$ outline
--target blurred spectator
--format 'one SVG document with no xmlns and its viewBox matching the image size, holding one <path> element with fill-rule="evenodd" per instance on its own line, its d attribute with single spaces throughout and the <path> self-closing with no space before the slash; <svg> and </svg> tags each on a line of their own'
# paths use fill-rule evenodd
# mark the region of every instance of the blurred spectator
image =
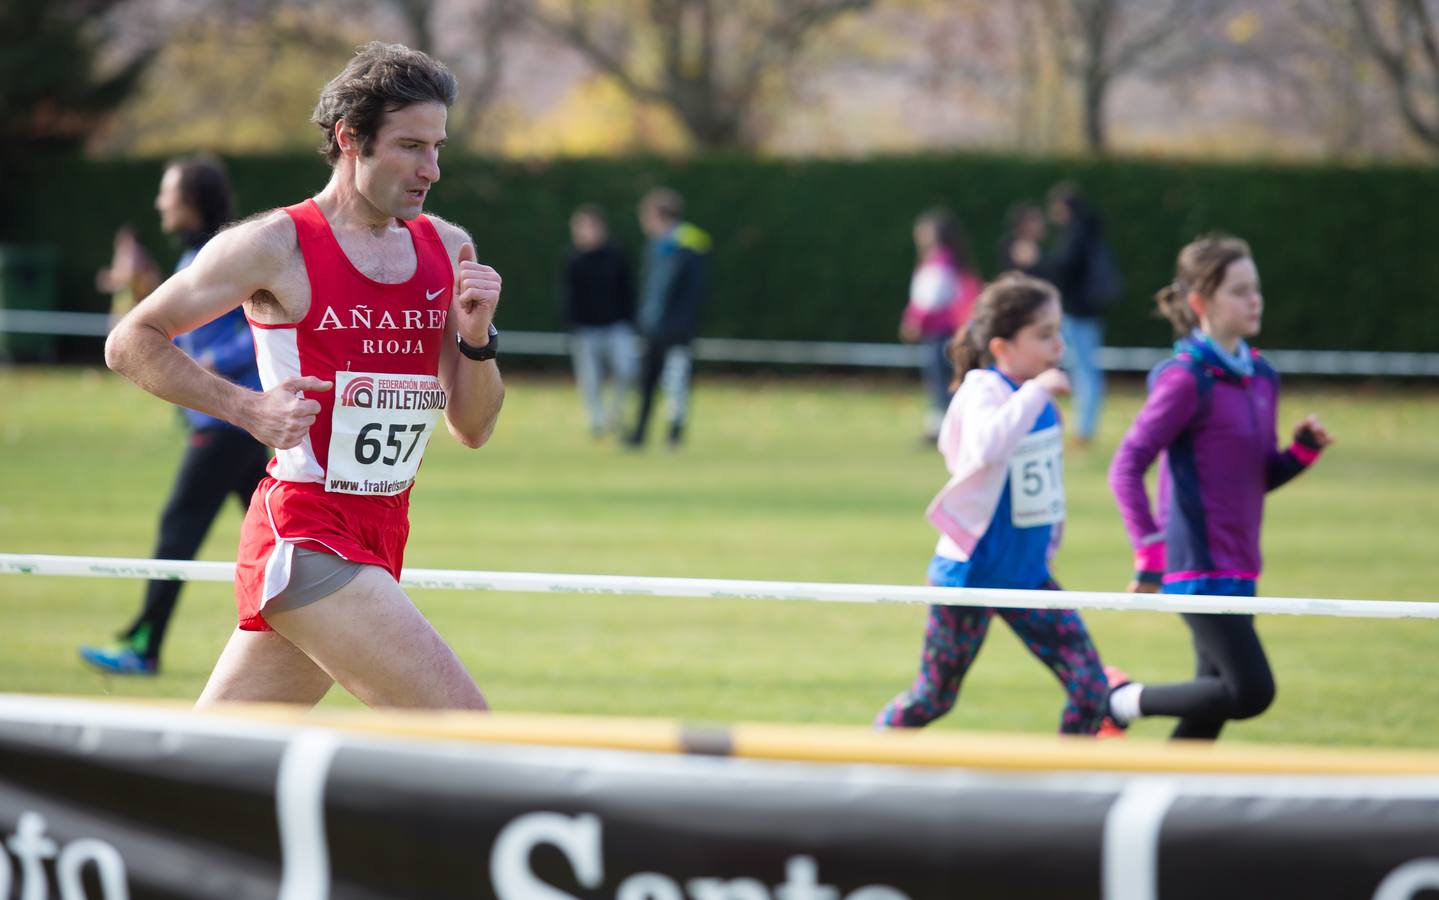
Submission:
<svg viewBox="0 0 1439 900">
<path fill-rule="evenodd" d="M 161 517 L 154 559 L 193 560 L 226 498 L 233 495 L 244 511 L 265 471 L 269 450 L 244 430 L 198 411 L 182 410 L 188 433 L 186 450 Z M 173 160 L 165 169 L 155 203 L 164 233 L 179 238 L 185 249 L 175 271 L 188 267 L 205 244 L 232 218 L 233 199 L 226 172 L 219 160 L 208 156 L 195 156 Z M 81 646 L 80 657 L 95 669 L 115 675 L 153 675 L 158 671 L 160 652 L 183 582 L 157 579 L 147 583 L 141 612 L 112 647 Z M 238 308 L 175 339 L 177 345 L 201 365 L 238 384 L 259 391 L 260 381 L 250 329 L 242 310 Z M 117 261 L 102 279 L 117 284 L 125 275 L 126 259 L 149 259 L 131 235 L 116 240 Z"/>
<path fill-rule="evenodd" d="M 1026 202 L 1012 205 L 1007 211 L 1005 219 L 1006 231 L 999 244 L 997 258 L 999 272 L 1017 271 L 1032 275 L 1038 268 L 1047 231 L 1047 225 L 1044 212 L 1039 206 Z"/>
<path fill-rule="evenodd" d="M 709 295 L 708 254 L 712 243 L 709 235 L 694 225 L 683 221 L 683 197 L 669 188 L 655 188 L 642 197 L 637 214 L 648 241 L 642 271 L 637 327 L 645 342 L 640 389 L 640 407 L 635 428 L 626 441 L 631 446 L 643 445 L 657 385 L 663 380 L 669 405 L 668 444 L 675 449 L 682 443 L 687 422 L 692 360 L 690 345 L 697 331 L 700 315 Z"/>
<path fill-rule="evenodd" d="M 564 313 L 569 333 L 569 345 L 577 384 L 587 411 L 592 432 L 597 438 L 620 428 L 624 404 L 635 379 L 637 364 L 634 329 L 634 285 L 630 265 L 621 247 L 611 240 L 602 208 L 590 203 L 578 207 L 569 219 L 573 247 L 566 262 L 564 288 Z"/>
<path fill-rule="evenodd" d="M 110 319 L 112 326 L 160 284 L 160 279 L 157 266 L 129 225 L 123 225 L 115 232 L 111 264 L 96 273 L 96 286 L 99 292 L 111 295 Z"/>
<path fill-rule="evenodd" d="M 936 208 L 922 213 L 912 226 L 918 264 L 911 278 L 908 302 L 902 314 L 899 332 L 902 341 L 921 344 L 924 350 L 920 371 L 928 402 L 924 419 L 925 442 L 934 442 L 953 394 L 951 387 L 952 369 L 947 353 L 948 341 L 968 319 L 983 285 L 972 263 L 963 229 L 948 210 Z"/>
<path fill-rule="evenodd" d="M 1104 237 L 1102 221 L 1096 210 L 1083 199 L 1074 183 L 1062 182 L 1051 189 L 1047 197 L 1049 221 L 1060 231 L 1051 253 L 1041 259 L 1036 273 L 1052 282 L 1060 291 L 1064 310 L 1063 335 L 1066 346 L 1066 367 L 1073 378 L 1076 425 L 1074 443 L 1079 446 L 1087 446 L 1096 434 L 1104 398 L 1104 377 L 1098 357 L 1104 341 L 1104 311 L 1121 297 L 1123 288 L 1122 277 Z"/>
</svg>

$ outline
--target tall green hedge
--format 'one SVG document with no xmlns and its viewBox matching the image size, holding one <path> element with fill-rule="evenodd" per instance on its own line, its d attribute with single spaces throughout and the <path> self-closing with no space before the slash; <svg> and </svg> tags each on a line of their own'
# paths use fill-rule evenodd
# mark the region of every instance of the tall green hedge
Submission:
<svg viewBox="0 0 1439 900">
<path fill-rule="evenodd" d="M 1268 302 L 1262 345 L 1267 347 L 1439 351 L 1439 172 L 1418 168 L 1351 168 L 1167 163 L 1140 161 L 1071 162 L 964 155 L 833 161 L 760 160 L 744 158 L 572 160 L 529 163 L 449 157 L 430 208 L 473 232 L 480 257 L 503 273 L 506 286 L 499 322 L 510 329 L 558 329 L 557 273 L 565 250 L 568 214 L 579 202 L 596 201 L 610 211 L 616 233 L 636 254 L 641 244 L 633 213 L 636 198 L 652 185 L 670 184 L 688 198 L 689 218 L 713 234 L 715 295 L 702 330 L 706 335 L 811 340 L 892 340 L 914 258 L 909 229 L 917 211 L 940 202 L 953 208 L 966 223 L 985 275 L 994 275 L 994 251 L 1006 206 L 1019 199 L 1037 199 L 1059 178 L 1076 178 L 1102 212 L 1127 284 L 1126 297 L 1110 316 L 1109 342 L 1118 345 L 1162 345 L 1170 339 L 1166 325 L 1151 316 L 1150 293 L 1169 279 L 1174 255 L 1186 240 L 1209 229 L 1231 230 L 1252 242 Z M 114 227 L 131 221 L 168 266 L 178 253 L 159 236 L 152 201 L 163 161 L 51 160 L 16 175 L 0 201 L 0 241 L 52 242 L 62 249 L 61 308 L 92 311 L 105 305 L 93 286 L 93 271 L 106 260 Z M 329 173 L 319 157 L 251 157 L 230 160 L 243 213 L 294 201 L 319 190 Z"/>
</svg>

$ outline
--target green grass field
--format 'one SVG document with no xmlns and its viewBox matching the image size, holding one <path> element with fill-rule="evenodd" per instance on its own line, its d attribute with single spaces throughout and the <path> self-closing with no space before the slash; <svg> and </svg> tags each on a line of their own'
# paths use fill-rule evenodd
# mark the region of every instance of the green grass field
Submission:
<svg viewBox="0 0 1439 900">
<path fill-rule="evenodd" d="M 414 493 L 414 523 L 406 563 L 419 567 L 920 584 L 935 538 L 920 512 L 944 478 L 940 458 L 917 442 L 919 389 L 894 382 L 718 380 L 700 375 L 692 441 L 682 452 L 625 453 L 589 437 L 568 380 L 515 375 L 495 439 L 478 453 L 437 437 Z M 864 725 L 913 675 L 924 617 L 921 607 L 417 591 L 414 598 L 458 651 L 498 710 Z M 1438 586 L 1439 395 L 1419 390 L 1300 388 L 1284 397 L 1283 423 L 1317 410 L 1340 441 L 1315 470 L 1271 498 L 1266 530 L 1266 595 L 1433 600 Z M 0 369 L 0 551 L 144 557 L 184 439 L 173 410 L 103 370 Z M 1439 747 L 1439 622 L 1276 617 L 1259 622 L 1276 670 L 1280 697 L 1266 716 L 1230 727 L 1227 740 L 1357 746 Z M 229 586 L 203 583 L 186 587 L 158 679 L 107 679 L 81 668 L 75 646 L 105 641 L 137 610 L 140 582 L 0 574 L 0 692 L 192 699 L 235 622 Z M 1112 396 L 1099 449 L 1067 459 L 1070 520 L 1056 575 L 1071 589 L 1122 588 L 1130 556 L 1104 476 L 1111 451 L 1140 401 L 1136 384 Z M 1062 697 L 1057 686 L 1002 625 L 996 625 L 955 709 L 936 728 L 1044 733 L 1054 730 Z M 1148 681 L 1186 678 L 1192 664 L 1186 631 L 1176 615 L 1096 612 L 1086 616 L 1103 656 Z M 227 508 L 204 546 L 203 559 L 232 560 L 241 514 Z M 1161 738 L 1168 724 L 1154 719 L 1135 728 L 1136 737 Z M 337 688 L 326 705 L 356 703 Z"/>
</svg>

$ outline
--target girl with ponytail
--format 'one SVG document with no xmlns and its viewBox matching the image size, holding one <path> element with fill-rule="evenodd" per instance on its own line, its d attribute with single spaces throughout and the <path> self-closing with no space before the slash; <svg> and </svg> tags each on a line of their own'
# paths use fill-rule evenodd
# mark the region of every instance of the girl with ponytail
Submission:
<svg viewBox="0 0 1439 900">
<path fill-rule="evenodd" d="M 941 423 L 938 446 L 952 477 L 928 509 L 928 518 L 941 532 L 928 575 L 932 586 L 1057 590 L 1048 563 L 1058 545 L 1065 509 L 1062 475 L 1063 438 L 1054 398 L 1069 391 L 1069 380 L 1057 367 L 1063 351 L 1058 294 L 1047 282 L 1009 272 L 983 290 L 971 318 L 949 343 L 957 390 Z M 930 607 L 918 675 L 909 690 L 894 698 L 876 718 L 876 727 L 922 727 L 948 711 L 997 611 L 1035 656 L 1053 671 L 1068 696 L 1058 728 L 1063 733 L 1094 734 L 1102 727 L 1107 686 L 1101 662 L 1081 618 L 1074 610 L 1018 609 L 938 605 Z"/>
<path fill-rule="evenodd" d="M 1333 440 L 1313 414 L 1298 424 L 1288 449 L 1277 447 L 1276 416 L 1280 376 L 1264 357 L 1245 342 L 1259 333 L 1263 302 L 1258 273 L 1249 246 L 1237 237 L 1219 234 L 1198 238 L 1180 251 L 1173 280 L 1155 295 L 1159 312 L 1174 325 L 1176 353 L 1150 373 L 1148 398 L 1113 459 L 1108 477 L 1135 552 L 1136 572 L 1129 591 L 1254 597 L 1261 568 L 1260 527 L 1266 493 L 1288 482 L 1311 465 Z M 1110 714 L 1121 726 L 1143 715 L 1177 716 L 1174 738 L 1216 739 L 1227 720 L 1255 717 L 1270 705 L 1276 693 L 1272 673 L 1250 615 L 1182 615 L 1192 634 L 1198 663 L 1194 680 L 1170 685 L 1143 685 L 1111 670 Z M 1144 483 L 1145 472 L 1160 459 L 1158 510 L 1152 507 Z"/>
</svg>

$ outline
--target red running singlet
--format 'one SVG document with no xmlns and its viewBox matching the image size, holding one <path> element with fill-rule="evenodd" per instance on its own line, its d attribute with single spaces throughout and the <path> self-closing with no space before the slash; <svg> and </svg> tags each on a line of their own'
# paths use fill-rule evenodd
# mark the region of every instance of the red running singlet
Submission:
<svg viewBox="0 0 1439 900">
<path fill-rule="evenodd" d="M 424 215 L 405 223 L 418 258 L 413 276 L 402 284 L 380 284 L 361 273 L 345 254 L 314 199 L 284 209 L 293 220 L 310 285 L 311 302 L 303 321 L 280 326 L 250 321 L 264 391 L 298 375 L 335 382 L 332 391 L 308 393 L 322 408 L 300 445 L 278 452 L 253 497 L 242 530 L 236 573 L 237 604 L 241 630 L 270 630 L 262 615 L 265 603 L 283 590 L 289 580 L 294 544 L 335 554 L 349 561 L 380 566 L 399 579 L 408 527 L 408 495 L 428 442 L 440 425 L 447 398 L 437 379 L 440 351 L 453 290 L 454 272 L 449 254 L 431 222 Z"/>
</svg>

